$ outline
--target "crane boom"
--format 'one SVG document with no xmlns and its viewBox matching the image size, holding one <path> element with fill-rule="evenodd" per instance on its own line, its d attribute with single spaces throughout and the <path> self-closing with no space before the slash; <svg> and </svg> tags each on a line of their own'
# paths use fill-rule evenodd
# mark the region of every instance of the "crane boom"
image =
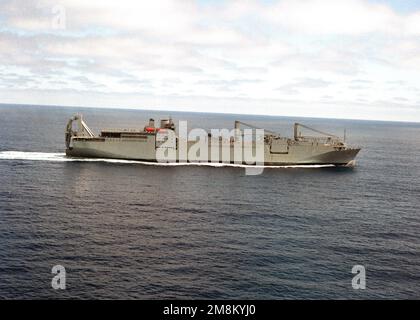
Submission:
<svg viewBox="0 0 420 320">
<path fill-rule="evenodd" d="M 307 126 L 300 123 L 295 123 L 294 126 L 294 136 L 296 140 L 300 135 L 298 133 L 298 128 L 299 126 L 309 130 L 323 135 L 329 137 L 337 138 L 337 139 L 339 138 L 335 135 L 318 130 Z"/>
<path fill-rule="evenodd" d="M 256 126 L 242 122 L 237 120 L 236 122 L 235 120 L 235 129 L 239 129 L 239 124 L 241 124 L 247 127 L 249 127 L 255 129 L 261 129 L 265 131 L 263 132 L 267 132 L 273 134 L 277 136 L 280 136 L 280 134 L 276 132 L 269 130 L 260 128 Z"/>
</svg>

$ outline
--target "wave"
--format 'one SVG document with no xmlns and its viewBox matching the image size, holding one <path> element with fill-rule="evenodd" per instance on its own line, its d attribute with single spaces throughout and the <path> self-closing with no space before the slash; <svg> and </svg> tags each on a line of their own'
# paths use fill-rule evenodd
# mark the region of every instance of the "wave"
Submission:
<svg viewBox="0 0 420 320">
<path fill-rule="evenodd" d="M 335 167 L 331 164 L 321 165 L 296 165 L 274 166 L 267 166 L 245 165 L 239 164 L 217 163 L 162 163 L 131 160 L 114 159 L 96 158 L 77 158 L 67 157 L 65 153 L 56 153 L 34 152 L 12 151 L 0 151 L 0 160 L 12 160 L 35 161 L 65 162 L 100 162 L 124 164 L 138 164 L 154 166 L 198 166 L 221 167 L 255 168 L 316 168 Z"/>
</svg>

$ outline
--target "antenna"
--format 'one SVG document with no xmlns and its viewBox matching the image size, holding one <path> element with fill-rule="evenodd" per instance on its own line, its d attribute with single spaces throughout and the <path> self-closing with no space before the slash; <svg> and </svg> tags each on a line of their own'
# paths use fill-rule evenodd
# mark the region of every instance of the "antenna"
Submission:
<svg viewBox="0 0 420 320">
<path fill-rule="evenodd" d="M 346 142 L 346 127 L 344 130 L 344 134 L 343 141 Z"/>
</svg>

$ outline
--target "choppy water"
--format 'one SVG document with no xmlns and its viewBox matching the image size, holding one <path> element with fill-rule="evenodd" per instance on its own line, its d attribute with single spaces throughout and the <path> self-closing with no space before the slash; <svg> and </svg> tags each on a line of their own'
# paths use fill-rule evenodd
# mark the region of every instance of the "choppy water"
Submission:
<svg viewBox="0 0 420 320">
<path fill-rule="evenodd" d="M 255 298 L 259 299 L 300 298 L 420 298 L 420 163 L 420 124 L 388 123 L 384 122 L 241 116 L 242 120 L 291 135 L 294 120 L 340 134 L 345 126 L 349 142 L 363 147 L 356 168 L 267 168 L 262 175 L 246 176 L 244 168 L 232 166 L 204 166 L 154 165 L 133 161 L 90 159 L 71 161 L 64 157 L 64 127 L 68 118 L 75 112 L 82 112 L 91 129 L 115 127 L 142 127 L 149 117 L 159 118 L 167 113 L 138 111 L 16 106 L 0 107 L 0 298 Z M 194 127 L 211 128 L 232 128 L 235 115 L 172 113 L 174 120 L 189 120 Z M 51 288 L 51 267 L 57 264 L 65 265 L 67 273 L 67 290 L 57 292 Z M 351 285 L 351 267 L 356 264 L 365 265 L 367 274 L 366 290 L 356 292 Z"/>
</svg>

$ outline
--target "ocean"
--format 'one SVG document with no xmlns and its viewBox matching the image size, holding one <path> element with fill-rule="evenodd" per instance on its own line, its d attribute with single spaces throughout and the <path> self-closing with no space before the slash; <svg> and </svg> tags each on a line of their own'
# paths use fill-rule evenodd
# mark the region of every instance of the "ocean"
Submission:
<svg viewBox="0 0 420 320">
<path fill-rule="evenodd" d="M 137 110 L 0 105 L 0 299 L 91 299 L 391 299 L 420 298 L 420 123 L 410 123 L 195 113 L 165 112 Z M 171 115 L 174 120 L 188 120 L 189 127 L 232 129 L 235 118 L 291 136 L 293 122 L 297 121 L 340 135 L 346 127 L 348 143 L 362 147 L 355 168 L 315 167 L 268 168 L 261 175 L 247 176 L 243 167 L 183 166 L 153 165 L 128 161 L 82 159 L 78 161 L 64 157 L 64 132 L 68 117 L 81 112 L 91 129 L 119 127 L 142 128 L 150 117 L 157 119 Z M 50 269 L 60 264 L 66 269 L 66 290 L 54 290 L 50 284 L 54 276 Z M 352 288 L 352 267 L 360 264 L 366 269 L 366 290 Z"/>
</svg>

